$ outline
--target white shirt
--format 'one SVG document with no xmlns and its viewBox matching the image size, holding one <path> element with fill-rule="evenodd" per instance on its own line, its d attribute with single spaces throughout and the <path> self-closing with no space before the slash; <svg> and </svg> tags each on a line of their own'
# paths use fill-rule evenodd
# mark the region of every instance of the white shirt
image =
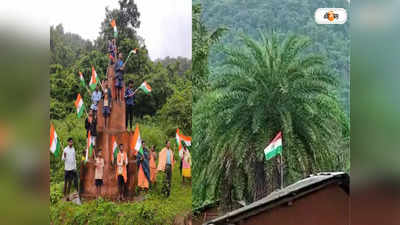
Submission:
<svg viewBox="0 0 400 225">
<path fill-rule="evenodd" d="M 76 170 L 76 164 L 75 151 L 74 147 L 71 147 L 67 146 L 63 151 L 62 158 L 65 162 L 65 170 L 67 171 Z M 64 157 L 64 153 L 66 153 L 66 157 Z"/>
</svg>

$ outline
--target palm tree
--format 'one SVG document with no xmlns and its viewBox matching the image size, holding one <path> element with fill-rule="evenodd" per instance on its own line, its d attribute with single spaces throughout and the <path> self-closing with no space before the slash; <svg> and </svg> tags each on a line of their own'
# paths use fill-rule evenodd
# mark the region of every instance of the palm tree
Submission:
<svg viewBox="0 0 400 225">
<path fill-rule="evenodd" d="M 210 76 L 209 80 L 212 91 L 204 94 L 194 106 L 193 116 L 194 148 L 193 182 L 194 204 L 205 198 L 220 199 L 228 184 L 234 194 L 232 198 L 239 200 L 245 199 L 250 202 L 265 196 L 276 187 L 279 180 L 274 172 L 277 166 L 275 160 L 265 161 L 263 150 L 280 130 L 283 134 L 283 156 L 285 160 L 285 181 L 293 182 L 315 172 L 343 169 L 348 158 L 338 157 L 348 150 L 349 122 L 337 98 L 338 82 L 326 67 L 326 59 L 316 54 L 308 53 L 307 48 L 312 44 L 309 38 L 293 34 L 285 35 L 274 33 L 269 36 L 260 33 L 260 40 L 255 40 L 243 34 L 241 40 L 244 47 L 227 48 L 223 50 L 225 57 L 222 67 L 217 71 L 224 71 Z M 229 200 L 222 200 L 229 203 L 233 200 Z M 199 187 L 208 189 L 202 191 Z"/>
</svg>

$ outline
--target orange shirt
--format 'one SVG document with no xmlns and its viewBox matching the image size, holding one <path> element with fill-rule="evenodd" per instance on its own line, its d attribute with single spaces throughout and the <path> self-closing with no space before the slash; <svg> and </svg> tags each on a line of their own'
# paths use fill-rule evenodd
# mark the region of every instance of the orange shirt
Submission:
<svg viewBox="0 0 400 225">
<path fill-rule="evenodd" d="M 160 171 L 165 171 L 165 169 L 167 158 L 167 151 L 170 151 L 171 159 L 171 166 L 173 169 L 174 163 L 174 155 L 172 150 L 165 147 L 164 147 L 159 154 L 159 160 L 157 170 Z"/>
<path fill-rule="evenodd" d="M 119 152 L 117 156 L 117 166 L 116 175 L 118 179 L 118 175 L 122 175 L 124 177 L 124 181 L 127 182 L 127 169 L 126 167 L 128 163 L 128 158 L 126 152 Z"/>
</svg>

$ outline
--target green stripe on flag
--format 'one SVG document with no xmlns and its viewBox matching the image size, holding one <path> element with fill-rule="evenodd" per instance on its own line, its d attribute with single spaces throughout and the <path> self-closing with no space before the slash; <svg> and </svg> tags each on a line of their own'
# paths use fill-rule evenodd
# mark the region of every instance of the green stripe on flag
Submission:
<svg viewBox="0 0 400 225">
<path fill-rule="evenodd" d="M 54 153 L 54 156 L 57 158 L 59 154 L 61 148 L 60 143 L 57 137 L 56 144 L 56 149 Z"/>
<path fill-rule="evenodd" d="M 81 83 L 82 87 L 86 87 L 85 81 L 82 79 L 81 78 Z"/>
<path fill-rule="evenodd" d="M 282 153 L 282 145 L 280 145 L 278 146 L 272 150 L 268 152 L 265 154 L 266 160 L 268 160 L 276 156 L 277 155 Z"/>
<path fill-rule="evenodd" d="M 79 110 L 77 114 L 78 118 L 80 118 L 84 112 L 85 108 L 84 109 L 85 105 L 83 103 Z"/>
</svg>

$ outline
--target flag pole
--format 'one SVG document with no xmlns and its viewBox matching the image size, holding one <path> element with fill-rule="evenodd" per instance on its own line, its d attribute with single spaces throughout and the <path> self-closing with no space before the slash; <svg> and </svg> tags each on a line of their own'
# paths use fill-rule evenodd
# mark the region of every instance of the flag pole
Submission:
<svg viewBox="0 0 400 225">
<path fill-rule="evenodd" d="M 283 155 L 281 151 L 280 164 L 280 170 L 281 180 L 280 184 L 282 190 L 284 186 L 283 181 Z"/>
</svg>

